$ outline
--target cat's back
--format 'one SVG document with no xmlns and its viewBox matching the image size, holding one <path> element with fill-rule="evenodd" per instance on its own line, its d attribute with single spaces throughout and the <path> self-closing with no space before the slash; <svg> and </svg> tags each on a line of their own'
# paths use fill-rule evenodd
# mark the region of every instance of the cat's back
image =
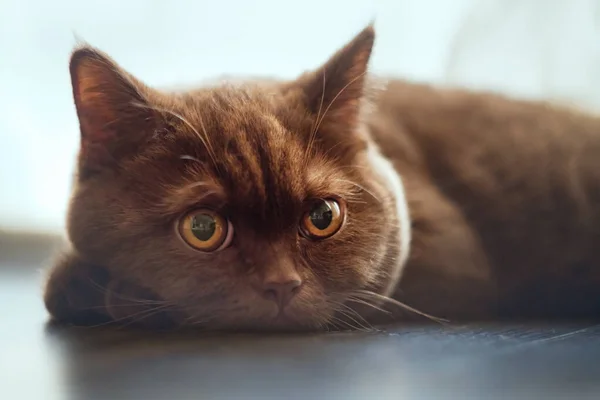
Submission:
<svg viewBox="0 0 600 400">
<path fill-rule="evenodd" d="M 424 192 L 428 198 L 438 196 L 435 201 L 456 210 L 475 237 L 502 291 L 518 297 L 545 294 L 540 298 L 559 297 L 566 286 L 583 292 L 600 288 L 600 258 L 596 249 L 600 233 L 600 119 L 590 114 L 545 102 L 518 100 L 490 93 L 479 93 L 456 89 L 442 89 L 392 80 L 377 102 L 377 110 L 370 122 L 372 134 L 386 156 L 393 160 L 401 176 L 405 177 L 408 200 L 416 205 L 413 209 L 413 218 L 426 221 L 437 230 L 452 232 L 445 224 L 457 224 L 455 218 L 445 221 L 427 207 L 422 207 Z"/>
</svg>

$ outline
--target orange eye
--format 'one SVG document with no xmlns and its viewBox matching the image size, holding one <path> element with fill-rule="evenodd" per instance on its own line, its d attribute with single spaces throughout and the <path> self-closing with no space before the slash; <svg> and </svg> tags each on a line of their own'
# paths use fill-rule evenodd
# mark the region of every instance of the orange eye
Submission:
<svg viewBox="0 0 600 400">
<path fill-rule="evenodd" d="M 345 219 L 345 210 L 343 206 L 335 200 L 327 199 L 318 199 L 312 203 L 311 207 L 304 215 L 300 223 L 300 231 L 302 235 L 308 238 L 318 240 L 324 239 L 332 236 L 338 232 L 342 226 Z"/>
<path fill-rule="evenodd" d="M 179 222 L 178 230 L 180 235 L 186 243 L 195 249 L 206 252 L 211 252 L 221 250 L 229 246 L 233 237 L 233 227 L 231 223 L 218 214 L 211 210 L 205 209 L 199 209 L 187 213 Z"/>
</svg>

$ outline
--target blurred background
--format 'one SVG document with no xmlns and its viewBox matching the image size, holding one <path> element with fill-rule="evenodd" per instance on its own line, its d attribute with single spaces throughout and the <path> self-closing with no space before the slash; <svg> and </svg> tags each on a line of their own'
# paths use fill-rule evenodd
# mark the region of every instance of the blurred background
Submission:
<svg viewBox="0 0 600 400">
<path fill-rule="evenodd" d="M 42 304 L 40 265 L 51 265 L 47 260 L 58 240 L 53 234 L 62 233 L 79 138 L 79 129 L 71 94 L 68 59 L 77 37 L 109 53 L 118 63 L 145 82 L 158 87 L 197 83 L 224 75 L 261 75 L 290 78 L 321 63 L 373 19 L 378 35 L 371 66 L 373 72 L 417 81 L 495 91 L 523 98 L 547 99 L 600 111 L 600 0 L 131 0 L 0 0 L 0 317 L 0 399 L 197 398 L 213 398 L 212 393 L 230 394 L 229 398 L 269 398 L 248 396 L 262 389 L 278 398 L 300 393 L 302 398 L 335 398 L 328 395 L 342 389 L 343 399 L 366 398 L 376 393 L 381 398 L 563 398 L 598 399 L 600 326 L 552 326 L 541 329 L 525 326 L 455 330 L 409 328 L 373 336 L 331 336 L 259 341 L 217 339 L 204 342 L 124 339 L 119 333 L 71 336 L 39 326 L 48 318 Z"/>
<path fill-rule="evenodd" d="M 221 75 L 261 75 L 291 77 L 322 62 L 370 21 L 375 20 L 378 36 L 371 71 L 414 80 L 497 91 L 521 97 L 550 99 L 596 110 L 600 109 L 600 0 L 351 0 L 253 1 L 231 0 L 207 1 L 110 0 L 94 1 L 68 0 L 1 0 L 0 5 L 0 230 L 60 232 L 63 228 L 79 134 L 68 73 L 68 57 L 77 37 L 109 53 L 125 68 L 150 85 L 161 86 L 192 84 Z"/>
</svg>

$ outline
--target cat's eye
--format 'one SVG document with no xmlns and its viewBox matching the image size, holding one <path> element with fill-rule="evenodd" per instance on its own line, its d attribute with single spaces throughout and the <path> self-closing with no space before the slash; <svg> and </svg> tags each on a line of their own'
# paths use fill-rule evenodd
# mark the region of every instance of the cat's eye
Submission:
<svg viewBox="0 0 600 400">
<path fill-rule="evenodd" d="M 310 239 L 319 240 L 331 237 L 341 229 L 345 219 L 345 209 L 342 203 L 332 199 L 318 199 L 310 203 L 309 208 L 300 221 L 300 233 L 304 236 Z"/>
<path fill-rule="evenodd" d="M 212 210 L 206 209 L 200 209 L 189 212 L 180 219 L 178 229 L 180 235 L 187 244 L 197 250 L 205 252 L 212 252 L 224 249 L 230 245 L 233 237 L 233 227 L 231 222 Z"/>
</svg>

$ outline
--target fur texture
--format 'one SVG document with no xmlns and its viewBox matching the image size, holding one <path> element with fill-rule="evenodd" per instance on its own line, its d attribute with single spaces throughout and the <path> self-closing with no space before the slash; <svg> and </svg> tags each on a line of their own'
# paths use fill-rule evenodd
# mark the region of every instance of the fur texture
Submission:
<svg viewBox="0 0 600 400">
<path fill-rule="evenodd" d="M 89 325 L 121 323 L 149 326 L 199 326 L 211 329 L 324 329 L 328 327 L 359 327 L 374 323 L 413 317 L 399 302 L 435 316 L 456 320 L 509 317 L 596 316 L 600 310 L 597 239 L 599 222 L 600 178 L 596 163 L 600 150 L 600 121 L 593 117 L 541 103 L 523 102 L 494 95 L 426 87 L 392 79 L 385 88 L 370 92 L 366 74 L 375 34 L 370 25 L 320 67 L 291 81 L 253 81 L 180 92 L 161 92 L 142 84 L 100 51 L 87 47 L 75 50 L 70 63 L 74 97 L 81 128 L 81 146 L 76 183 L 68 214 L 69 247 L 50 271 L 44 300 L 51 315 L 62 322 Z M 210 208 L 228 220 L 234 230 L 232 244 L 219 252 L 200 252 L 185 244 L 176 228 L 184 215 L 197 208 Z M 311 240 L 299 233 L 299 224 L 314 199 L 339 199 L 346 219 L 340 231 L 325 240 Z M 265 282 L 292 279 L 300 284 L 285 308 L 264 294 Z"/>
</svg>

